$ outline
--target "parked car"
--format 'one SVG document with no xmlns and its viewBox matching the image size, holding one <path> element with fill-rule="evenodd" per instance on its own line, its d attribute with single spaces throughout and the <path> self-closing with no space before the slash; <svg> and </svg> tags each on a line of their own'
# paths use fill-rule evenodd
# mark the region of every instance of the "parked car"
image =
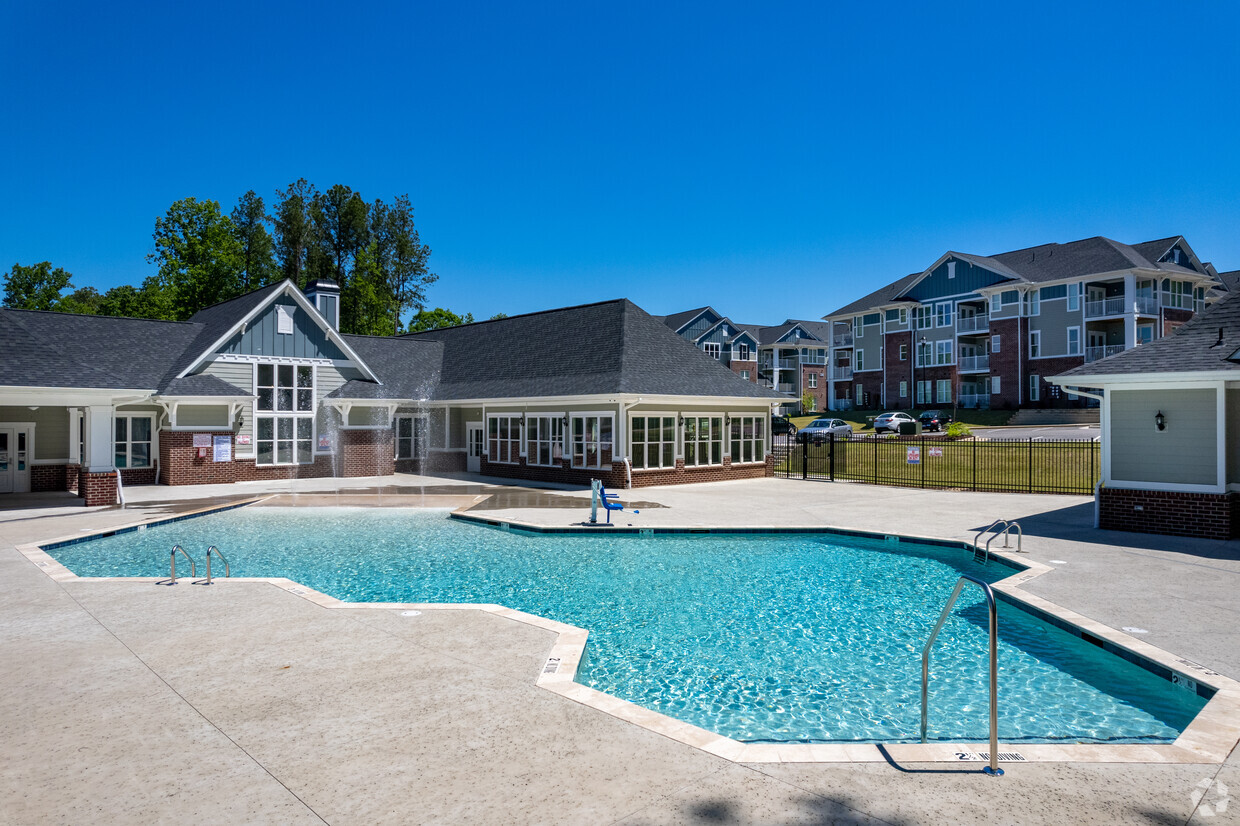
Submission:
<svg viewBox="0 0 1240 826">
<path fill-rule="evenodd" d="M 837 438 L 850 438 L 853 432 L 851 424 L 839 419 L 823 419 L 815 420 L 798 431 L 795 439 L 800 443 L 812 442 L 816 440 L 824 440 L 833 435 Z"/>
<path fill-rule="evenodd" d="M 784 415 L 772 415 L 771 431 L 773 435 L 796 434 L 797 428 L 788 416 Z"/>
<path fill-rule="evenodd" d="M 953 419 L 938 410 L 928 410 L 922 412 L 918 418 L 922 425 L 924 431 L 940 431 L 945 429 L 947 425 L 952 423 Z"/>
<path fill-rule="evenodd" d="M 916 421 L 913 417 L 905 413 L 899 412 L 886 412 L 877 417 L 874 421 L 873 426 L 875 433 L 889 432 L 894 433 L 898 432 L 901 423 L 914 422 Z"/>
</svg>

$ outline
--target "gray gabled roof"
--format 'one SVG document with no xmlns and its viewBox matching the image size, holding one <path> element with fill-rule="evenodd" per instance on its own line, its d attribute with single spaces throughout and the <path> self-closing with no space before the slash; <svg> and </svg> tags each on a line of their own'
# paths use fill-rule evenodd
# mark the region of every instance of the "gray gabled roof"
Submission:
<svg viewBox="0 0 1240 826">
<path fill-rule="evenodd" d="M 5 355 L 0 361 L 0 385 L 23 386 L 158 390 L 171 366 L 200 331 L 199 324 L 0 308 L 0 351 Z"/>
<path fill-rule="evenodd" d="M 674 332 L 678 332 L 681 328 L 687 324 L 699 315 L 708 310 L 717 315 L 721 315 L 708 305 L 696 309 L 674 313 L 669 315 L 657 317 L 660 320 Z"/>
<path fill-rule="evenodd" d="M 233 326 L 285 285 L 282 281 L 227 301 L 203 309 L 190 318 L 188 323 L 198 325 L 199 331 L 194 341 L 184 348 L 163 379 L 163 383 L 169 382 L 192 365 L 201 357 Z"/>
<path fill-rule="evenodd" d="M 180 378 L 176 378 L 166 383 L 160 391 L 160 395 L 171 396 L 219 397 L 237 397 L 250 398 L 253 394 L 210 374 L 197 374 Z"/>
<path fill-rule="evenodd" d="M 874 309 L 878 307 L 898 301 L 898 296 L 913 285 L 913 283 L 922 277 L 923 273 L 919 272 L 910 274 L 838 309 L 826 315 L 824 319 L 845 315 L 853 315 Z"/>
<path fill-rule="evenodd" d="M 782 400 L 788 397 L 744 380 L 628 300 L 620 299 L 417 333 L 404 339 L 442 343 L 442 373 L 434 398 L 444 400 L 521 398 L 610 394 L 634 394 L 729 397 Z"/>
<path fill-rule="evenodd" d="M 1228 360 L 1240 347 L 1240 292 L 1230 292 L 1168 336 L 1100 360 L 1077 367 L 1058 375 L 1056 379 L 1077 376 L 1114 376 L 1135 374 L 1240 371 L 1240 364 Z"/>
<path fill-rule="evenodd" d="M 327 395 L 328 398 L 354 399 L 393 399 L 426 400 L 434 397 L 440 379 L 443 356 L 443 345 L 439 342 L 408 338 L 344 335 L 348 344 L 379 378 L 382 384 L 361 380 L 351 380 Z"/>
</svg>

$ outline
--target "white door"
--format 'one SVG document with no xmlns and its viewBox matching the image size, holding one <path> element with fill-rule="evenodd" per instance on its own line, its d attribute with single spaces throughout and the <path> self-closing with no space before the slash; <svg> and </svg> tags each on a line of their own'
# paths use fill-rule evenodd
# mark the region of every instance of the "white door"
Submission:
<svg viewBox="0 0 1240 826">
<path fill-rule="evenodd" d="M 1104 347 L 1106 344 L 1106 334 L 1103 332 L 1091 331 L 1093 330 L 1087 332 L 1088 338 L 1088 347 L 1092 348 L 1097 347 Z"/>
<path fill-rule="evenodd" d="M 33 437 L 33 427 L 26 425 L 0 427 L 0 493 L 26 492 L 30 490 L 30 460 L 29 450 Z"/>
<path fill-rule="evenodd" d="M 483 453 L 483 426 L 479 423 L 466 423 L 467 445 L 467 472 L 479 473 L 481 469 L 481 457 Z"/>
</svg>

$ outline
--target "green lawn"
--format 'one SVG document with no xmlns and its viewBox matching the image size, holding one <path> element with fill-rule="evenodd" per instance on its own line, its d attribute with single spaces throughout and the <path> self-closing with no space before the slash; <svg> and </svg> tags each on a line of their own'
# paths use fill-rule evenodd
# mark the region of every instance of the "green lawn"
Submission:
<svg viewBox="0 0 1240 826">
<path fill-rule="evenodd" d="M 793 422 L 799 429 L 817 418 L 838 418 L 850 423 L 857 432 L 870 429 L 869 420 L 885 412 L 904 412 L 916 418 L 923 410 L 938 409 L 951 416 L 950 407 L 944 408 L 925 407 L 925 408 L 898 410 L 864 410 L 830 411 L 807 416 L 792 417 Z M 957 420 L 973 426 L 992 427 L 1006 425 L 1016 411 L 999 410 L 959 409 L 955 412 Z"/>
<path fill-rule="evenodd" d="M 872 482 L 881 484 L 977 490 L 1091 494 L 1100 474 L 1100 445 L 1096 442 L 995 441 L 880 438 L 837 441 L 834 468 L 835 479 Z M 829 446 L 825 444 L 809 447 L 808 472 L 811 477 L 824 478 L 830 475 Z M 776 465 L 776 474 L 798 478 L 802 475 L 804 446 L 797 444 L 787 458 Z M 909 463 L 909 447 L 920 448 L 919 463 Z"/>
</svg>

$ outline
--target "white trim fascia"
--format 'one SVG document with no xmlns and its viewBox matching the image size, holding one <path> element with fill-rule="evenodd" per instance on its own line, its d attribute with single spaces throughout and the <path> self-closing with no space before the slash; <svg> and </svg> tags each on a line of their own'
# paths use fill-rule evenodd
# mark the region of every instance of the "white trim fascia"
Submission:
<svg viewBox="0 0 1240 826">
<path fill-rule="evenodd" d="M 228 363 L 259 363 L 290 364 L 304 366 L 339 366 L 350 367 L 354 366 L 350 361 L 319 358 L 289 357 L 244 354 L 217 354 L 210 360 Z"/>
<path fill-rule="evenodd" d="M 197 356 L 193 362 L 175 377 L 182 378 L 192 373 L 202 365 L 217 355 L 218 348 L 243 329 L 259 314 L 275 302 L 281 296 L 289 296 L 323 329 L 328 338 L 339 347 L 365 376 L 379 384 L 383 383 L 344 340 L 341 334 L 333 328 L 327 320 L 304 296 L 289 279 L 285 279 L 278 290 L 274 291 L 241 319 L 235 323 L 216 341 Z"/>
<path fill-rule="evenodd" d="M 1222 494 L 1227 492 L 1226 486 L 1176 483 L 1162 482 L 1143 482 L 1123 480 L 1115 480 L 1105 483 L 1107 489 L 1123 489 L 1149 491 L 1160 491 L 1194 493 Z"/>
<path fill-rule="evenodd" d="M 116 406 L 139 403 L 151 398 L 155 391 L 144 389 L 67 388 L 53 387 L 23 386 L 0 386 L 0 399 L 5 405 L 18 406 L 80 407 L 85 406 Z"/>
<path fill-rule="evenodd" d="M 470 407 L 524 405 L 563 408 L 576 404 L 606 403 L 619 404 L 631 401 L 638 403 L 656 402 L 666 404 L 712 405 L 719 401 L 734 403 L 768 406 L 772 404 L 787 404 L 792 398 L 773 394 L 769 397 L 744 397 L 716 396 L 625 393 L 569 396 L 453 399 L 418 403 L 441 407 Z"/>
<path fill-rule="evenodd" d="M 1068 385 L 1099 388 L 1113 387 L 1117 389 L 1160 389 L 1171 385 L 1177 387 L 1214 387 L 1219 382 L 1240 382 L 1240 370 L 1225 371 L 1174 372 L 1089 375 L 1062 375 L 1046 378 L 1049 382 L 1063 386 Z"/>
<path fill-rule="evenodd" d="M 675 330 L 676 334 L 678 335 L 685 329 L 690 326 L 703 315 L 708 312 L 712 313 L 722 318 L 723 317 L 708 304 L 706 307 L 702 308 L 699 312 L 680 327 Z"/>
<path fill-rule="evenodd" d="M 251 401 L 257 397 L 253 394 L 246 394 L 242 393 L 234 395 L 207 396 L 155 395 L 151 400 L 160 405 L 167 403 L 182 404 L 188 403 L 195 404 L 225 404 L 238 401 Z"/>
</svg>

